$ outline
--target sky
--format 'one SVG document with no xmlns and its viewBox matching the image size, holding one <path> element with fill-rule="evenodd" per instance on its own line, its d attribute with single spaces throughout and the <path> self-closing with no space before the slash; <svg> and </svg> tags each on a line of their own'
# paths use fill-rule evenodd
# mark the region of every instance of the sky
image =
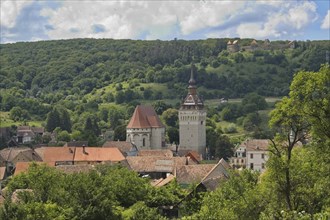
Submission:
<svg viewBox="0 0 330 220">
<path fill-rule="evenodd" d="M 151 0 L 147 1 L 83 0 L 70 1 L 66 0 L 59 1 L 49 0 L 1 0 L 1 18 L 0 22 L 1 34 L 0 43 L 10 43 L 26 41 L 54 40 L 80 38 L 108 38 L 117 39 L 164 40 L 183 39 L 188 40 L 214 38 L 252 38 L 260 40 L 266 39 L 275 40 L 330 40 L 330 2 L 326 0 L 305 1 L 301 0 L 259 0 L 211 1 L 207 0 L 195 1 L 161 1 Z"/>
</svg>

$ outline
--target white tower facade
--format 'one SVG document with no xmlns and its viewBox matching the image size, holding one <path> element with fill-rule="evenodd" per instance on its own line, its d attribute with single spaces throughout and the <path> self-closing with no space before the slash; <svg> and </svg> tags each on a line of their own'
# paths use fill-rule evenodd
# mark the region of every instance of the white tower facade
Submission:
<svg viewBox="0 0 330 220">
<path fill-rule="evenodd" d="M 205 127 L 206 119 L 206 111 L 204 107 L 204 103 L 202 99 L 197 94 L 196 82 L 194 78 L 194 74 L 195 66 L 192 64 L 190 81 L 189 79 L 188 93 L 186 97 L 182 102 L 179 111 L 179 127 L 180 145 L 180 149 L 189 149 L 197 151 L 201 155 L 205 158 L 206 148 L 206 125 Z"/>
</svg>

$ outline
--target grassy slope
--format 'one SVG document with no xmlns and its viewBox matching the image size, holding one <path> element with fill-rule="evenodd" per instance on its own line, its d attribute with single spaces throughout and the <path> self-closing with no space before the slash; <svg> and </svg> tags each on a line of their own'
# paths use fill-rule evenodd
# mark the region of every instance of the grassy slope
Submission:
<svg viewBox="0 0 330 220">
<path fill-rule="evenodd" d="M 19 126 L 25 124 L 21 121 L 19 121 L 15 122 L 9 118 L 9 112 L 0 112 L 0 127 L 9 127 L 13 125 Z M 41 127 L 43 122 L 44 121 L 27 121 L 27 124 L 30 126 Z"/>
</svg>

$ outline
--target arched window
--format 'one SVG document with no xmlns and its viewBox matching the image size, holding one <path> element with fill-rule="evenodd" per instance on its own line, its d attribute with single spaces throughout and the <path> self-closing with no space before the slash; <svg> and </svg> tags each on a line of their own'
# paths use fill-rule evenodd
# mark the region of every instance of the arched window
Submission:
<svg viewBox="0 0 330 220">
<path fill-rule="evenodd" d="M 145 147 L 145 138 L 143 138 L 143 147 Z"/>
</svg>

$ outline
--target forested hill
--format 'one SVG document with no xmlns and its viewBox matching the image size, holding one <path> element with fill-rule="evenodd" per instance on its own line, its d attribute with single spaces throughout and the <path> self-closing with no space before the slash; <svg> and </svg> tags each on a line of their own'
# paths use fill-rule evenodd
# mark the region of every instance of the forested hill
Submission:
<svg viewBox="0 0 330 220">
<path fill-rule="evenodd" d="M 194 62 L 197 67 L 197 80 L 200 93 L 206 98 L 230 97 L 229 98 L 241 97 L 250 92 L 256 92 L 264 96 L 281 96 L 286 95 L 294 73 L 301 69 L 317 71 L 326 60 L 326 52 L 329 48 L 329 41 L 318 41 L 296 42 L 296 47 L 292 49 L 288 48 L 288 41 L 275 41 L 270 43 L 271 49 L 265 50 L 262 46 L 264 41 L 256 41 L 260 47 L 253 51 L 244 50 L 240 52 L 230 53 L 226 50 L 228 39 L 213 39 L 189 41 L 182 40 L 162 41 L 157 40 L 153 41 L 98 39 L 75 39 L 71 40 L 48 41 L 7 44 L 0 45 L 1 50 L 0 57 L 1 66 L 0 75 L 0 88 L 1 110 L 8 111 L 14 106 L 22 104 L 20 98 L 29 98 L 31 103 L 38 102 L 52 104 L 66 97 L 76 100 L 80 100 L 87 94 L 112 85 L 117 86 L 117 90 L 108 95 L 105 90 L 100 94 L 103 102 L 116 100 L 122 83 L 129 83 L 129 88 L 134 94 L 124 96 L 118 103 L 128 102 L 135 98 L 148 99 L 171 98 L 180 98 L 186 91 L 186 86 L 190 72 L 190 63 Z M 160 83 L 168 88 L 156 93 L 147 86 L 151 83 Z M 239 39 L 240 46 L 249 45 L 253 39 Z M 140 88 L 136 91 L 135 85 L 147 83 L 145 88 Z"/>
</svg>

